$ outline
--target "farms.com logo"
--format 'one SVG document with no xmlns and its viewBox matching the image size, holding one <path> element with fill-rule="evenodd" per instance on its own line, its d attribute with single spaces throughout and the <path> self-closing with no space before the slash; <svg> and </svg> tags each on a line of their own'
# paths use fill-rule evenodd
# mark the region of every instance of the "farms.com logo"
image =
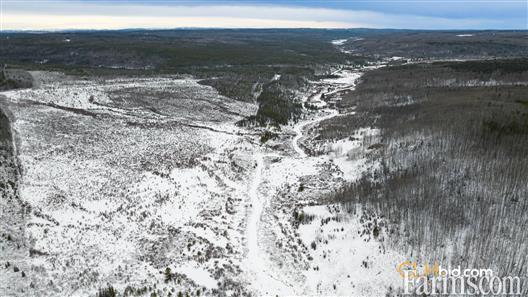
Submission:
<svg viewBox="0 0 528 297">
<path fill-rule="evenodd" d="M 465 296 L 521 296 L 522 281 L 521 277 L 513 276 L 500 277 L 496 276 L 492 269 L 464 269 L 459 266 L 455 267 L 443 267 L 436 262 L 433 264 L 428 264 L 420 265 L 416 262 L 404 261 L 395 268 L 401 276 L 403 280 L 404 295 L 411 295 L 428 296 L 443 295 L 454 296 L 458 295 Z"/>
</svg>

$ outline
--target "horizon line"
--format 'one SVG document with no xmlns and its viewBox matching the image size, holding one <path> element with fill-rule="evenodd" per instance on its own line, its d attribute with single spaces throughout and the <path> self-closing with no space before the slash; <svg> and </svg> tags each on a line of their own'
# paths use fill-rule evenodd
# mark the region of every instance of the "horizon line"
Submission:
<svg viewBox="0 0 528 297">
<path fill-rule="evenodd" d="M 389 28 L 391 27 L 384 28 L 362 27 L 345 27 L 341 28 L 329 27 L 326 28 L 322 27 L 299 27 L 295 28 L 283 27 L 173 27 L 167 28 L 159 27 L 161 28 L 138 27 L 128 27 L 126 28 L 94 29 L 86 28 L 88 29 L 6 29 L 0 30 L 0 34 L 9 33 L 60 33 L 83 32 L 94 32 L 101 31 L 99 32 L 120 31 L 159 31 L 182 30 L 322 30 L 328 30 L 332 31 L 345 30 L 370 30 L 383 31 L 381 30 L 390 31 L 429 31 L 444 32 L 467 31 L 477 32 L 488 31 L 528 31 L 528 29 L 508 28 L 504 28 L 498 29 L 494 28 L 478 29 L 425 29 L 399 28 Z"/>
</svg>

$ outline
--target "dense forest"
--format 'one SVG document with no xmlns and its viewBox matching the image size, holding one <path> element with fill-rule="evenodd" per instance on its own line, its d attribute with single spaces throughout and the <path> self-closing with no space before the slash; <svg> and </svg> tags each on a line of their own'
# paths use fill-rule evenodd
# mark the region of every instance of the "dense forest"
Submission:
<svg viewBox="0 0 528 297">
<path fill-rule="evenodd" d="M 383 231 L 391 233 L 392 243 L 414 259 L 468 267 L 491 268 L 504 275 L 523 276 L 527 274 L 528 236 L 526 229 L 528 222 L 528 157 L 528 59 L 429 63 L 382 68 L 366 73 L 356 91 L 348 94 L 342 102 L 342 108 L 356 107 L 357 115 L 331 119 L 321 126 L 320 138 L 337 139 L 346 136 L 346 132 L 365 126 L 380 128 L 381 136 L 364 139 L 373 158 L 382 163 L 379 170 L 344 188 L 332 198 L 352 207 L 358 203 L 367 205 L 393 223 Z"/>
</svg>

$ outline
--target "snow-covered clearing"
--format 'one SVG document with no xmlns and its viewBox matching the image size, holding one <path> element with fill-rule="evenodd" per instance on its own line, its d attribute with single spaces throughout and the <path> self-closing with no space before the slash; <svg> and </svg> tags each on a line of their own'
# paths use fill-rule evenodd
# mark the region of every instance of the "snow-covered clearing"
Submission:
<svg viewBox="0 0 528 297">
<path fill-rule="evenodd" d="M 310 254 L 313 258 L 309 269 L 303 272 L 306 279 L 307 290 L 312 294 L 362 296 L 385 296 L 388 286 L 395 288 L 401 286 L 401 279 L 394 269 L 396 263 L 404 261 L 403 257 L 387 249 L 384 242 L 385 234 L 373 235 L 372 229 L 380 224 L 383 226 L 384 222 L 363 212 L 361 208 L 355 209 L 352 215 L 340 205 L 320 205 L 318 206 L 307 206 L 302 209 L 305 216 L 310 218 L 310 222 L 301 224 L 299 228 L 300 238 L 305 245 L 310 247 Z"/>
<path fill-rule="evenodd" d="M 334 40 L 330 42 L 334 45 L 342 45 L 346 42 L 347 42 L 348 39 L 340 39 L 338 40 Z"/>
<path fill-rule="evenodd" d="M 239 292 L 239 263 L 243 256 L 246 191 L 244 182 L 252 172 L 251 150 L 255 147 L 246 137 L 233 122 L 255 112 L 255 106 L 219 96 L 213 88 L 199 85 L 194 79 L 177 77 L 115 79 L 100 81 L 81 81 L 58 77 L 56 81 L 42 81 L 39 88 L 5 92 L 16 119 L 13 126 L 19 139 L 19 156 L 24 173 L 20 185 L 21 198 L 31 205 L 32 211 L 28 214 L 27 239 L 38 255 L 26 259 L 24 269 L 33 283 L 36 296 L 54 296 L 60 293 L 66 296 L 93 296 L 95 290 L 110 283 L 121 291 L 127 286 L 140 290 L 156 285 L 161 292 L 175 290 L 194 292 L 200 290 L 205 294 L 232 289 Z M 175 274 L 173 281 L 164 283 L 163 271 L 169 267 Z"/>
<path fill-rule="evenodd" d="M 355 37 L 350 37 L 352 38 L 342 39 L 332 40 L 331 43 L 332 44 L 338 48 L 341 52 L 346 53 L 352 53 L 352 50 L 349 50 L 345 49 L 345 46 L 347 42 L 350 42 L 363 40 L 363 38 Z"/>
</svg>

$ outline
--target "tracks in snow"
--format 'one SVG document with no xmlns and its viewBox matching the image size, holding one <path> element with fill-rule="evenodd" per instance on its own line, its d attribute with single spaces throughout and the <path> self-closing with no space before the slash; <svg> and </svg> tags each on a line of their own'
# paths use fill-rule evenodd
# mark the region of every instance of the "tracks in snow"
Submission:
<svg viewBox="0 0 528 297">
<path fill-rule="evenodd" d="M 274 265 L 260 246 L 258 238 L 261 220 L 263 215 L 267 198 L 265 194 L 261 195 L 259 188 L 263 181 L 263 172 L 266 166 L 265 159 L 268 157 L 277 156 L 277 154 L 260 152 L 255 155 L 256 166 L 253 179 L 249 187 L 248 193 L 252 206 L 247 223 L 246 231 L 247 245 L 247 251 L 245 263 L 249 273 L 249 280 L 253 288 L 261 294 L 268 295 L 291 295 L 302 294 L 302 284 L 293 285 L 288 283 L 285 277 L 279 272 L 275 272 Z M 297 123 L 293 128 L 295 135 L 292 139 L 291 144 L 296 154 L 296 158 L 304 159 L 309 157 L 299 143 L 303 136 L 303 132 L 307 127 L 340 115 L 337 109 L 324 109 L 328 114 L 309 120 Z M 335 93 L 347 90 L 354 90 L 355 84 L 350 85 L 342 86 Z"/>
<path fill-rule="evenodd" d="M 267 200 L 265 195 L 261 195 L 259 189 L 263 180 L 262 175 L 265 165 L 265 157 L 276 157 L 278 154 L 268 153 L 256 153 L 255 158 L 256 164 L 254 176 L 248 192 L 252 206 L 246 229 L 247 247 L 246 266 L 251 273 L 250 278 L 253 287 L 262 294 L 271 295 L 277 294 L 284 295 L 295 295 L 300 288 L 291 284 L 282 276 L 280 272 L 275 272 L 272 264 L 268 258 L 259 246 L 258 233 L 259 235 L 259 227 L 264 211 Z M 329 114 L 296 124 L 294 128 L 296 135 L 292 139 L 292 146 L 300 159 L 308 157 L 304 150 L 299 146 L 299 142 L 303 135 L 303 131 L 306 127 L 336 116 L 339 114 L 337 110 L 329 110 Z"/>
<path fill-rule="evenodd" d="M 295 151 L 299 156 L 299 157 L 303 158 L 307 157 L 307 155 L 304 150 L 300 147 L 299 142 L 299 141 L 303 136 L 303 131 L 306 127 L 334 117 L 338 115 L 339 113 L 337 110 L 333 109 L 328 109 L 329 112 L 330 110 L 330 114 L 307 121 L 302 122 L 294 126 L 294 130 L 296 134 L 296 135 L 292 140 L 292 146 Z"/>
<path fill-rule="evenodd" d="M 258 233 L 259 235 L 259 227 L 264 211 L 267 200 L 265 195 L 261 195 L 259 189 L 263 180 L 262 175 L 265 165 L 265 158 L 278 156 L 277 154 L 269 153 L 258 153 L 254 156 L 256 163 L 255 172 L 249 188 L 248 195 L 251 201 L 252 207 L 248 220 L 246 230 L 247 245 L 246 266 L 251 273 L 250 278 L 252 287 L 262 294 L 269 295 L 273 295 L 277 294 L 284 295 L 294 295 L 302 293 L 297 291 L 301 289 L 287 282 L 286 278 L 282 277 L 280 272 L 275 272 L 272 264 L 266 254 L 259 246 Z M 292 146 L 300 159 L 309 157 L 299 145 L 299 141 L 303 136 L 303 130 L 308 126 L 312 125 L 339 115 L 338 110 L 329 110 L 329 114 L 296 124 L 294 128 L 296 135 L 292 139 Z"/>
<path fill-rule="evenodd" d="M 246 258 L 246 264 L 251 272 L 250 280 L 255 289 L 262 293 L 270 294 L 275 292 L 265 291 L 274 288 L 285 288 L 280 293 L 289 293 L 288 287 L 292 288 L 275 276 L 279 275 L 270 271 L 268 261 L 259 248 L 258 235 L 260 221 L 264 210 L 264 205 L 266 201 L 265 197 L 260 195 L 259 188 L 262 181 L 262 172 L 265 167 L 265 158 L 269 154 L 259 154 L 255 155 L 256 163 L 255 173 L 249 191 L 249 196 L 252 202 L 252 208 L 247 225 L 247 246 L 248 250 Z"/>
<path fill-rule="evenodd" d="M 267 295 L 272 295 L 276 294 L 285 295 L 290 295 L 295 294 L 295 288 L 284 279 L 279 272 L 274 271 L 273 266 L 268 258 L 259 246 L 258 233 L 259 235 L 259 227 L 267 200 L 265 195 L 261 195 L 259 189 L 262 182 L 262 173 L 265 168 L 265 158 L 279 156 L 270 152 L 265 154 L 259 153 L 255 155 L 256 162 L 255 173 L 249 189 L 249 194 L 252 204 L 252 208 L 248 220 L 246 233 L 247 243 L 246 266 L 250 272 L 250 281 L 253 288 L 262 294 Z"/>
</svg>

